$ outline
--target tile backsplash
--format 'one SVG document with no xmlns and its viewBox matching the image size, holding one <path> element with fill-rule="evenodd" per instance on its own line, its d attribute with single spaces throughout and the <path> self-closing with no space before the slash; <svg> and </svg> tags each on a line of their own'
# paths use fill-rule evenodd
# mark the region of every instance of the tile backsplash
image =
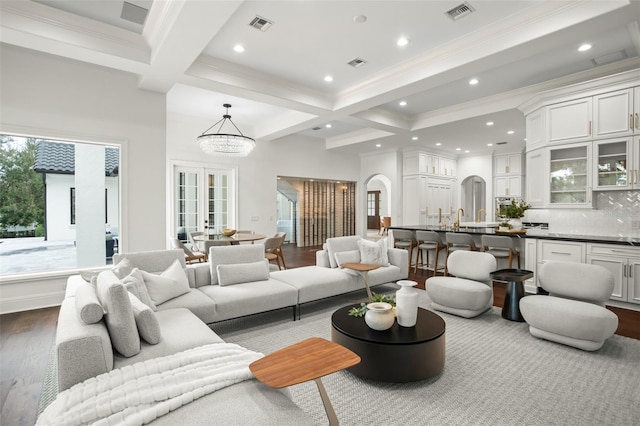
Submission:
<svg viewBox="0 0 640 426">
<path fill-rule="evenodd" d="M 553 233 L 620 237 L 631 237 L 636 238 L 640 237 L 640 191 L 609 191 L 607 192 L 594 192 L 594 209 L 533 209 L 526 212 L 525 220 L 536 222 L 549 222 L 549 231 Z"/>
</svg>

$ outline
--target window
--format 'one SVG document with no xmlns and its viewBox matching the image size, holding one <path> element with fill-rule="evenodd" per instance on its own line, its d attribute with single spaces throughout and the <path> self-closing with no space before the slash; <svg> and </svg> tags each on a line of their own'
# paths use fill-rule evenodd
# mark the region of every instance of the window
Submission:
<svg viewBox="0 0 640 426">
<path fill-rule="evenodd" d="M 0 247 L 0 275 L 10 275 L 67 270 L 86 267 L 95 267 L 110 264 L 114 248 L 113 237 L 119 238 L 118 232 L 120 219 L 120 179 L 119 174 L 120 150 L 118 146 L 6 135 L 0 135 L 0 231 L 4 240 Z"/>
</svg>

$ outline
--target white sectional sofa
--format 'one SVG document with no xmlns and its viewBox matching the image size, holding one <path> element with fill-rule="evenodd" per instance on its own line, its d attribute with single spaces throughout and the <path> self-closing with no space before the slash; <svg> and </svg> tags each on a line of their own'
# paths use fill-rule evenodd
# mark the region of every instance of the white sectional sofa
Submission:
<svg viewBox="0 0 640 426">
<path fill-rule="evenodd" d="M 326 250 L 317 253 L 318 265 L 270 273 L 262 244 L 218 247 L 211 247 L 208 264 L 185 265 L 182 250 L 165 250 L 115 255 L 113 269 L 94 275 L 93 286 L 80 275 L 69 277 L 66 296 L 61 306 L 56 338 L 58 389 L 62 391 L 93 377 L 136 363 L 182 352 L 196 347 L 225 342 L 206 324 L 252 314 L 290 307 L 295 320 L 297 308 L 300 304 L 365 288 L 362 278 L 355 272 L 332 265 L 328 257 L 337 253 L 351 251 L 351 260 L 359 237 L 343 237 L 327 240 Z M 253 379 L 222 389 L 157 420 L 161 423 L 179 418 L 182 423 L 207 422 L 211 417 L 201 409 L 210 409 L 212 405 L 201 400 L 215 400 L 216 418 L 236 419 L 238 408 L 253 424 L 304 424 L 310 422 L 309 418 L 281 392 L 265 387 Z M 113 323 L 116 308 L 109 312 L 105 287 L 117 291 L 124 289 L 155 308 L 155 312 L 145 314 L 154 317 L 153 323 L 161 337 L 159 343 L 151 344 L 140 339 L 139 351 L 124 356 L 118 351 Z M 387 249 L 390 264 L 370 274 L 371 286 L 407 278 L 408 262 L 406 250 Z M 176 273 L 186 276 L 178 295 L 166 294 L 166 287 L 157 286 Z M 86 324 L 83 318 L 94 309 L 106 312 L 103 319 Z M 135 274 L 143 274 L 146 292 L 141 292 Z M 226 395 L 233 395 L 233 403 L 219 402 Z M 142 337 L 141 323 L 134 323 Z M 89 286 L 96 292 L 92 296 Z"/>
</svg>

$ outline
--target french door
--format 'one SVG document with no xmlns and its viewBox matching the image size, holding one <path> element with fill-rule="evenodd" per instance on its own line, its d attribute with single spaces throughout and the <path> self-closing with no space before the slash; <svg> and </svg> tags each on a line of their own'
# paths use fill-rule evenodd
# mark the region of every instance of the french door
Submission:
<svg viewBox="0 0 640 426">
<path fill-rule="evenodd" d="M 182 240 L 188 240 L 190 232 L 203 232 L 207 234 L 215 234 L 226 228 L 236 228 L 236 200 L 235 169 L 221 169 L 175 166 L 174 171 L 174 227 L 173 234 Z"/>
</svg>

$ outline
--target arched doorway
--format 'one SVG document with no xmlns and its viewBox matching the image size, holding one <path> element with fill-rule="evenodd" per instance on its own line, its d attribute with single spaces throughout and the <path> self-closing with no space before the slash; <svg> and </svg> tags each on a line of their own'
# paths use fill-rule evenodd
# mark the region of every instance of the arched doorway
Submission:
<svg viewBox="0 0 640 426">
<path fill-rule="evenodd" d="M 480 209 L 484 209 L 486 214 L 486 183 L 484 179 L 476 175 L 472 175 L 463 180 L 461 187 L 461 200 L 462 202 L 461 206 L 465 212 L 464 221 L 475 221 L 476 215 Z"/>
<path fill-rule="evenodd" d="M 368 236 L 375 236 L 379 234 L 381 217 L 392 217 L 391 190 L 391 180 L 382 174 L 376 174 L 367 179 L 365 183 L 367 193 L 365 209 L 365 222 Z"/>
</svg>

